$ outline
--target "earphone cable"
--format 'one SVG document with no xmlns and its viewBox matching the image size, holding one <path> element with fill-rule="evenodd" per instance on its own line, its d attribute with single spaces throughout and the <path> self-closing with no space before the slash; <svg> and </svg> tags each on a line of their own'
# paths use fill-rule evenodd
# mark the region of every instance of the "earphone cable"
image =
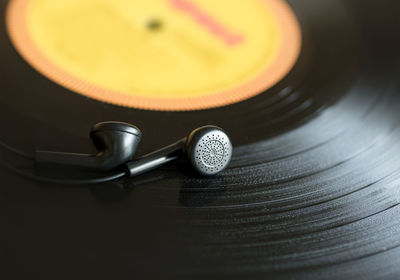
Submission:
<svg viewBox="0 0 400 280">
<path fill-rule="evenodd" d="M 0 141 L 0 146 L 4 148 L 4 149 L 9 151 L 17 155 L 26 159 L 33 160 L 34 160 L 34 158 L 33 154 L 29 154 L 21 150 L 15 148 L 7 144 L 1 140 Z"/>
<path fill-rule="evenodd" d="M 50 178 L 36 175 L 25 172 L 11 165 L 4 163 L 0 163 L 1 165 L 10 170 L 18 175 L 31 180 L 44 183 L 62 184 L 65 185 L 84 185 L 104 183 L 116 180 L 121 178 L 127 175 L 127 171 L 119 171 L 107 176 L 96 178 L 91 179 L 69 180 Z"/>
</svg>

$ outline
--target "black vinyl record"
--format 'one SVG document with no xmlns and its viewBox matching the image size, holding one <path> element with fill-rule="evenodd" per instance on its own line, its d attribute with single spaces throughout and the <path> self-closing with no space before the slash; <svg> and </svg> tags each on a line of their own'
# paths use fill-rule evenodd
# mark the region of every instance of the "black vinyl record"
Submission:
<svg viewBox="0 0 400 280">
<path fill-rule="evenodd" d="M 301 25 L 302 47 L 298 61 L 290 73 L 271 89 L 245 101 L 222 107 L 198 111 L 170 112 L 131 109 L 104 103 L 75 94 L 46 78 L 29 66 L 13 47 L 4 25 L 0 25 L 0 89 L 1 141 L 28 153 L 38 149 L 86 152 L 93 150 L 87 132 L 94 123 L 106 120 L 117 120 L 132 123 L 141 128 L 143 135 L 137 154 L 142 155 L 187 135 L 192 129 L 205 124 L 214 124 L 224 128 L 229 134 L 235 148 L 229 168 L 216 177 L 202 178 L 191 173 L 187 163 L 179 161 L 135 178 L 125 178 L 108 183 L 82 186 L 43 183 L 22 177 L 11 170 L 10 165 L 28 173 L 36 172 L 33 164 L 16 156 L 3 147 L 1 151 L 0 186 L 1 223 L 0 240 L 0 277 L 4 279 L 225 279 L 398 279 L 400 275 L 400 91 L 400 21 L 398 17 L 400 6 L 397 1 L 288 0 Z M 58 178 L 67 176 L 59 169 L 43 175 Z M 0 8 L 3 18 L 8 1 L 0 0 Z"/>
</svg>

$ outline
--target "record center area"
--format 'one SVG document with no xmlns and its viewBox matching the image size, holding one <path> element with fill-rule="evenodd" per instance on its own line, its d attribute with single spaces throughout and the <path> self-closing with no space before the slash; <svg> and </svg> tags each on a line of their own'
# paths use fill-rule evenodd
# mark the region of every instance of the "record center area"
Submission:
<svg viewBox="0 0 400 280">
<path fill-rule="evenodd" d="M 7 15 L 8 31 L 17 49 L 33 67 L 52 80 L 80 94 L 114 104 L 136 108 L 158 110 L 190 110 L 212 108 L 238 102 L 252 97 L 268 89 L 281 80 L 291 69 L 297 60 L 301 46 L 301 34 L 299 25 L 291 8 L 283 0 L 217 1 L 163 0 L 141 1 L 114 0 L 110 1 L 71 0 L 61 1 L 34 0 L 11 0 Z"/>
</svg>

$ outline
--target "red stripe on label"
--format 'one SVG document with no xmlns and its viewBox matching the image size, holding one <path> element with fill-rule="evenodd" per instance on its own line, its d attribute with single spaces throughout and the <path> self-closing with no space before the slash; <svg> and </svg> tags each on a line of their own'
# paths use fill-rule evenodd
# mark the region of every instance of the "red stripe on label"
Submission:
<svg viewBox="0 0 400 280">
<path fill-rule="evenodd" d="M 204 27 L 214 35 L 223 40 L 227 46 L 233 46 L 238 44 L 244 41 L 244 36 L 230 31 L 226 28 L 210 15 L 207 14 L 194 4 L 186 0 L 169 0 L 173 7 L 179 10 L 188 14 L 196 21 L 202 26 Z"/>
</svg>

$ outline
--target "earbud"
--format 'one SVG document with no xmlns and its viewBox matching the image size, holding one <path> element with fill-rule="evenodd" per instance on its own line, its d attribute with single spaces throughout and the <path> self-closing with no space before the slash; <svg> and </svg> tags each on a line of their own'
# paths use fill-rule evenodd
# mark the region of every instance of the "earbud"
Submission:
<svg viewBox="0 0 400 280">
<path fill-rule="evenodd" d="M 90 136 L 98 152 L 99 153 L 93 155 L 44 151 L 36 151 L 35 156 L 35 161 L 38 163 L 59 164 L 101 171 L 106 171 L 114 169 L 132 159 L 136 151 L 142 135 L 140 130 L 135 126 L 121 122 L 102 122 L 93 126 Z"/>
<path fill-rule="evenodd" d="M 212 176 L 224 170 L 230 162 L 232 154 L 232 145 L 228 136 L 221 128 L 214 126 L 205 126 L 197 129 L 190 133 L 190 135 L 172 144 L 161 149 L 146 155 L 136 160 L 131 161 L 127 163 L 130 176 L 135 176 L 156 168 L 175 159 L 185 157 L 191 164 L 196 172 L 204 176 Z"/>
<path fill-rule="evenodd" d="M 204 176 L 212 176 L 224 170 L 230 162 L 232 154 L 232 145 L 230 140 L 226 133 L 220 128 L 215 126 L 206 126 L 198 128 L 192 132 L 186 137 L 170 145 L 135 160 L 133 158 L 141 138 L 141 131 L 136 127 L 127 123 L 117 122 L 103 122 L 95 125 L 90 132 L 90 137 L 99 153 L 92 155 L 46 151 L 36 151 L 35 156 L 36 163 L 59 164 L 83 168 L 100 171 L 108 171 L 116 168 L 126 163 L 129 176 L 135 176 L 151 170 L 171 161 L 180 158 L 186 158 L 194 169 L 198 173 Z"/>
</svg>

